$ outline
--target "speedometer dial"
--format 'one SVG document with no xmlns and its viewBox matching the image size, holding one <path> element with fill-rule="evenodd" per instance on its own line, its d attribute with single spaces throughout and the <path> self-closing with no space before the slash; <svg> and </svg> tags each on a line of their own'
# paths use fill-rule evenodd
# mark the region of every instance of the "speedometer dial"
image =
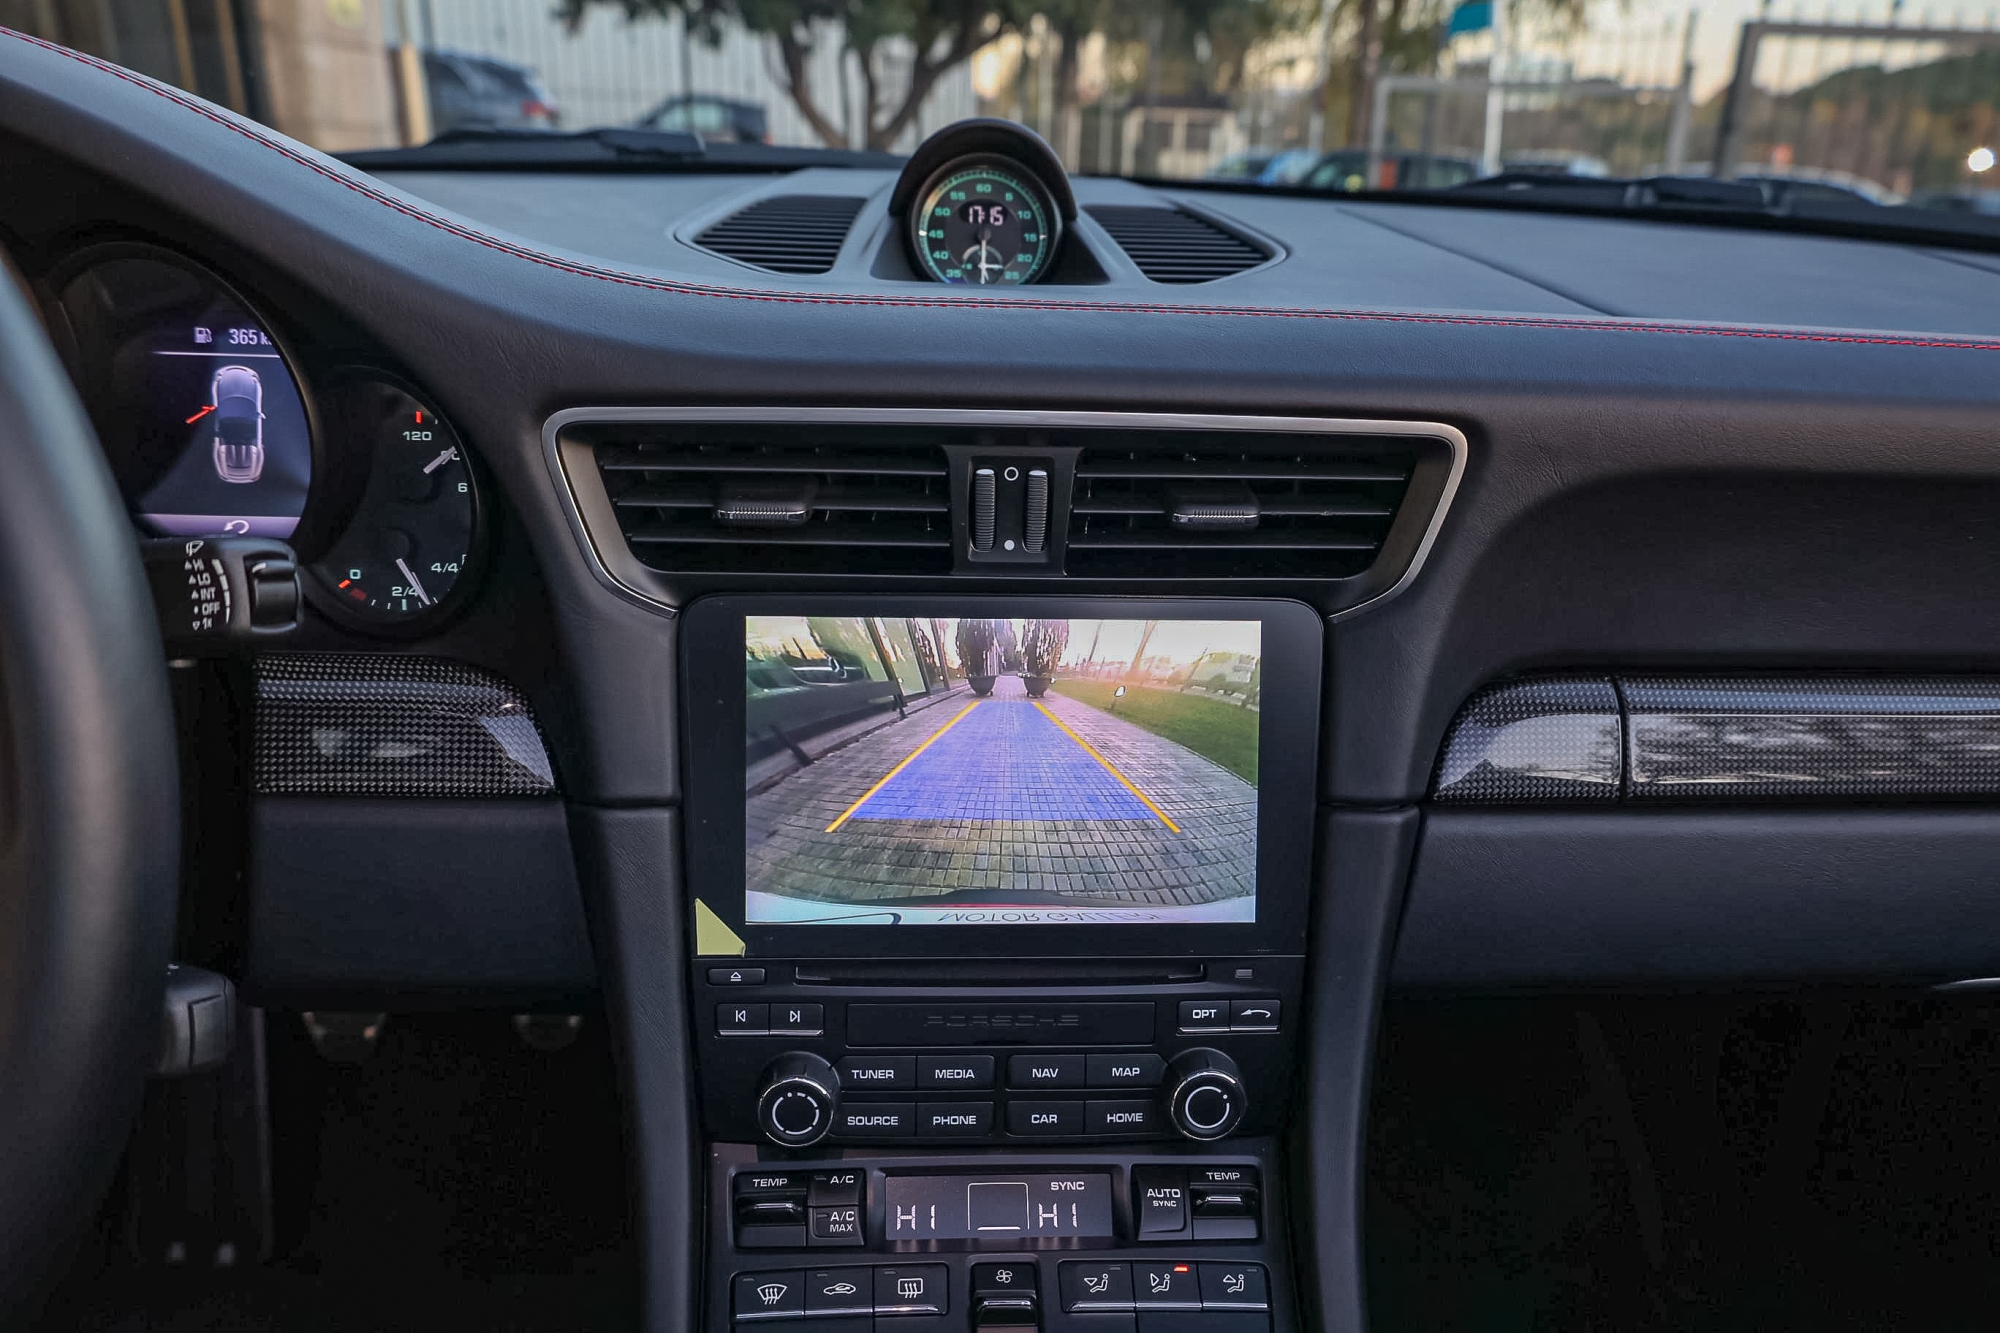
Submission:
<svg viewBox="0 0 2000 1333">
<path fill-rule="evenodd" d="M 1022 285 L 1036 281 L 1046 271 L 1056 251 L 1060 222 L 1046 190 L 1015 162 L 1001 157 L 960 158 L 938 171 L 919 192 L 910 220 L 912 248 L 929 277 L 942 282 L 973 285 Z"/>
</svg>

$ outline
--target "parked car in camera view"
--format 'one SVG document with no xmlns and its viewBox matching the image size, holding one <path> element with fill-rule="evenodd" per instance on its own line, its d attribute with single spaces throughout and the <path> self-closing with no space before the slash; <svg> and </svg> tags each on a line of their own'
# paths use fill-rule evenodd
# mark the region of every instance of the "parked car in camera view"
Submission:
<svg viewBox="0 0 2000 1333">
<path fill-rule="evenodd" d="M 262 383 L 255 370 L 233 365 L 217 369 L 210 388 L 214 422 L 213 455 L 216 473 L 223 481 L 235 484 L 255 483 L 260 477 L 266 460 L 263 440 Z"/>
</svg>

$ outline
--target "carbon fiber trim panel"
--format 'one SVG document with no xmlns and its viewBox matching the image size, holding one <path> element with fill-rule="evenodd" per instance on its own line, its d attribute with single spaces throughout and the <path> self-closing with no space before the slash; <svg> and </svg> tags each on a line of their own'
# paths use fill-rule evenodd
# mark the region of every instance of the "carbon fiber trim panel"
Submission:
<svg viewBox="0 0 2000 1333">
<path fill-rule="evenodd" d="M 1502 683 L 1482 690 L 1463 707 L 1450 732 L 1435 781 L 1434 798 L 1441 803 L 1511 804 L 1529 802 L 1610 802 L 1619 798 L 1621 775 L 1620 711 L 1617 691 L 1604 677 L 1547 677 Z"/>
<path fill-rule="evenodd" d="M 1461 710 L 1447 737 L 1432 799 L 1451 804 L 1758 803 L 1855 799 L 2000 799 L 2000 679 L 1933 676 L 1645 676 L 1614 678 L 1567 676 L 1505 682 L 1480 691 Z"/>
<path fill-rule="evenodd" d="M 1944 678 L 1705 678 L 1635 677 L 1621 681 L 1627 708 L 1628 796 L 1632 801 L 1814 799 L 1863 796 L 1962 797 L 2000 795 L 2000 680 Z"/>
<path fill-rule="evenodd" d="M 317 795 L 473 798 L 550 795 L 557 788 L 547 750 L 524 695 L 498 677 L 452 661 L 415 657 L 323 654 L 261 656 L 255 663 L 256 701 L 252 767 L 254 790 L 261 795 Z"/>
</svg>

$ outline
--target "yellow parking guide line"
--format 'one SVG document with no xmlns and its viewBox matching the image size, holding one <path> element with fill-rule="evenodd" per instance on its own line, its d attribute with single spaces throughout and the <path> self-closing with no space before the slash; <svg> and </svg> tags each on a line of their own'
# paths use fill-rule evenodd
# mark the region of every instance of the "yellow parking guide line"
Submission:
<svg viewBox="0 0 2000 1333">
<path fill-rule="evenodd" d="M 1150 798 L 1089 743 L 1041 702 L 1037 701 L 1033 705 L 1038 709 L 1101 765 L 1127 789 L 1150 809 L 1166 827 L 1178 834 L 1183 830 Z"/>
<path fill-rule="evenodd" d="M 983 701 L 975 698 L 871 787 L 823 831 L 830 833 L 836 831 L 873 797 L 919 756 Z"/>
</svg>

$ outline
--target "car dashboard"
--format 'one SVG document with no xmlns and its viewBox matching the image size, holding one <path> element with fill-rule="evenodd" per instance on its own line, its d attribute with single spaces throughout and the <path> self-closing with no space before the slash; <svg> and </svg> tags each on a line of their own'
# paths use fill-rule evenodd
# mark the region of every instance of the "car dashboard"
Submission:
<svg viewBox="0 0 2000 1333">
<path fill-rule="evenodd" d="M 248 1005 L 319 1012 L 462 1006 L 558 1013 L 602 1003 L 616 1034 L 649 1329 L 1362 1330 L 1363 1168 L 1376 1035 L 1386 996 L 1616 988 L 1950 984 L 2000 973 L 2000 908 L 1985 887 L 2000 841 L 2000 622 L 1977 611 L 1999 584 L 2000 253 L 1975 248 L 1083 178 L 1038 197 L 990 162 L 1018 230 L 1070 212 L 1059 241 L 1010 245 L 1012 280 L 925 280 L 895 167 L 602 174 L 348 165 L 89 57 L 0 32 L 0 171 L 0 241 L 39 301 L 146 538 L 288 541 L 306 601 L 296 630 L 175 663 L 195 846 L 183 883 L 182 955 L 235 976 Z M 1230 713 L 1196 774 L 1129 742 L 1155 693 Z M 1122 841 L 1053 851 L 1030 829 L 1097 820 Z M 991 753 L 1028 754 L 1057 796 L 1022 789 Z M 767 802 L 827 781 L 803 816 Z M 945 820 L 953 841 L 892 832 Z M 937 895 L 876 903 L 885 882 Z"/>
</svg>

